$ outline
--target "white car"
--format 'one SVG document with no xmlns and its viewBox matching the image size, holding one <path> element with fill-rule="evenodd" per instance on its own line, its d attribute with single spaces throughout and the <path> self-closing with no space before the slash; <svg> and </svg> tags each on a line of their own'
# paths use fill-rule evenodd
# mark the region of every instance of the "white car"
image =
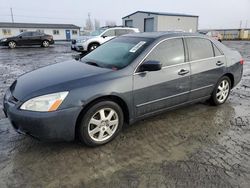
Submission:
<svg viewBox="0 0 250 188">
<path fill-rule="evenodd" d="M 112 39 L 115 37 L 127 34 L 134 33 L 138 33 L 140 29 L 128 27 L 103 27 L 99 29 L 92 32 L 87 36 L 83 36 L 79 38 L 76 40 L 72 40 L 71 49 L 80 52 L 89 52 L 95 49 L 103 43 Z"/>
</svg>

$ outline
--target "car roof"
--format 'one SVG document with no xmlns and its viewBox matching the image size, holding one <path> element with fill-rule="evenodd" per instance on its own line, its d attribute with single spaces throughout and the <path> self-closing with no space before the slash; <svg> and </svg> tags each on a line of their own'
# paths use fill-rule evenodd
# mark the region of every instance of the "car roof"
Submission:
<svg viewBox="0 0 250 188">
<path fill-rule="evenodd" d="M 206 39 L 206 36 L 198 33 L 191 33 L 175 31 L 169 31 L 165 32 L 150 32 L 136 33 L 123 35 L 123 36 L 134 37 L 150 38 L 154 39 L 163 38 L 168 38 L 177 37 L 190 36 L 205 37 Z"/>
</svg>

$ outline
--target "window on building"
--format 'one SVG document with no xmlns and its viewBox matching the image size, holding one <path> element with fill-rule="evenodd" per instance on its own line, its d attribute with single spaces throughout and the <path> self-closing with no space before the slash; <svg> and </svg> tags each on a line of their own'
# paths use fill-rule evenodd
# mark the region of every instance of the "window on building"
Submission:
<svg viewBox="0 0 250 188">
<path fill-rule="evenodd" d="M 163 67 L 177 64 L 184 63 L 185 59 L 184 51 L 183 40 L 181 39 L 170 39 L 159 44 L 149 55 L 146 59 L 147 60 L 159 61 L 162 65 Z"/>
<path fill-rule="evenodd" d="M 11 35 L 11 30 L 9 29 L 2 29 L 3 36 L 4 35 Z"/>
<path fill-rule="evenodd" d="M 53 30 L 53 35 L 59 35 L 59 33 L 60 35 L 59 30 Z"/>
<path fill-rule="evenodd" d="M 79 34 L 78 33 L 78 31 L 76 30 L 72 30 L 72 34 L 75 35 Z"/>
<path fill-rule="evenodd" d="M 133 27 L 133 20 L 125 20 L 125 26 L 129 27 Z"/>
<path fill-rule="evenodd" d="M 28 30 L 26 29 L 20 29 L 20 33 L 25 32 Z"/>
<path fill-rule="evenodd" d="M 211 43 L 208 39 L 198 38 L 187 38 L 187 42 L 189 51 L 189 56 L 191 61 L 213 57 L 214 57 L 214 55 L 213 48 Z"/>
<path fill-rule="evenodd" d="M 38 33 L 44 33 L 44 30 L 40 29 L 36 30 Z"/>
</svg>

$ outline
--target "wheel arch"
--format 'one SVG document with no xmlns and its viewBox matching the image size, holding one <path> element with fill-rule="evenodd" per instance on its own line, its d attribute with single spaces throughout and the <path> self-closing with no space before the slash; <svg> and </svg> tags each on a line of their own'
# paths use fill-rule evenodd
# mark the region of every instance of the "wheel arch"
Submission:
<svg viewBox="0 0 250 188">
<path fill-rule="evenodd" d="M 234 80 L 235 82 L 234 77 L 234 75 L 231 73 L 227 73 L 222 76 L 225 76 L 229 77 L 229 78 L 231 82 L 231 90 L 234 86 Z"/>
<path fill-rule="evenodd" d="M 107 96 L 102 96 L 94 99 L 85 105 L 84 107 L 79 114 L 76 122 L 75 129 L 75 138 L 77 138 L 77 132 L 79 128 L 81 121 L 84 116 L 84 115 L 88 109 L 99 102 L 104 101 L 112 101 L 118 104 L 121 108 L 123 112 L 124 117 L 124 121 L 125 123 L 129 123 L 130 113 L 129 114 L 129 109 L 127 104 L 122 98 L 115 95 L 105 95 Z"/>
<path fill-rule="evenodd" d="M 89 49 L 92 44 L 96 44 L 100 46 L 101 44 L 100 43 L 96 41 L 93 41 L 89 43 L 87 47 L 87 48 L 89 52 Z"/>
</svg>

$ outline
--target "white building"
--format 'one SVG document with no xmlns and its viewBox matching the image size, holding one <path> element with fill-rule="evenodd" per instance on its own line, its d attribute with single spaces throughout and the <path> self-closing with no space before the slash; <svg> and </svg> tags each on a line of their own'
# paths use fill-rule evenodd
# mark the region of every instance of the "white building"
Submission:
<svg viewBox="0 0 250 188">
<path fill-rule="evenodd" d="M 196 32 L 198 29 L 198 18 L 200 17 L 193 15 L 181 14 L 154 12 L 138 11 L 133 13 L 122 18 L 123 22 L 123 25 L 137 28 L 142 32 L 164 31 L 179 31 L 192 32 Z"/>
<path fill-rule="evenodd" d="M 0 22 L 0 38 L 3 38 L 17 35 L 25 31 L 39 31 L 53 36 L 54 40 L 69 40 L 73 39 L 78 38 L 78 37 L 80 33 L 80 27 L 77 26 L 72 24 L 50 24 L 30 23 L 16 23 Z"/>
</svg>

